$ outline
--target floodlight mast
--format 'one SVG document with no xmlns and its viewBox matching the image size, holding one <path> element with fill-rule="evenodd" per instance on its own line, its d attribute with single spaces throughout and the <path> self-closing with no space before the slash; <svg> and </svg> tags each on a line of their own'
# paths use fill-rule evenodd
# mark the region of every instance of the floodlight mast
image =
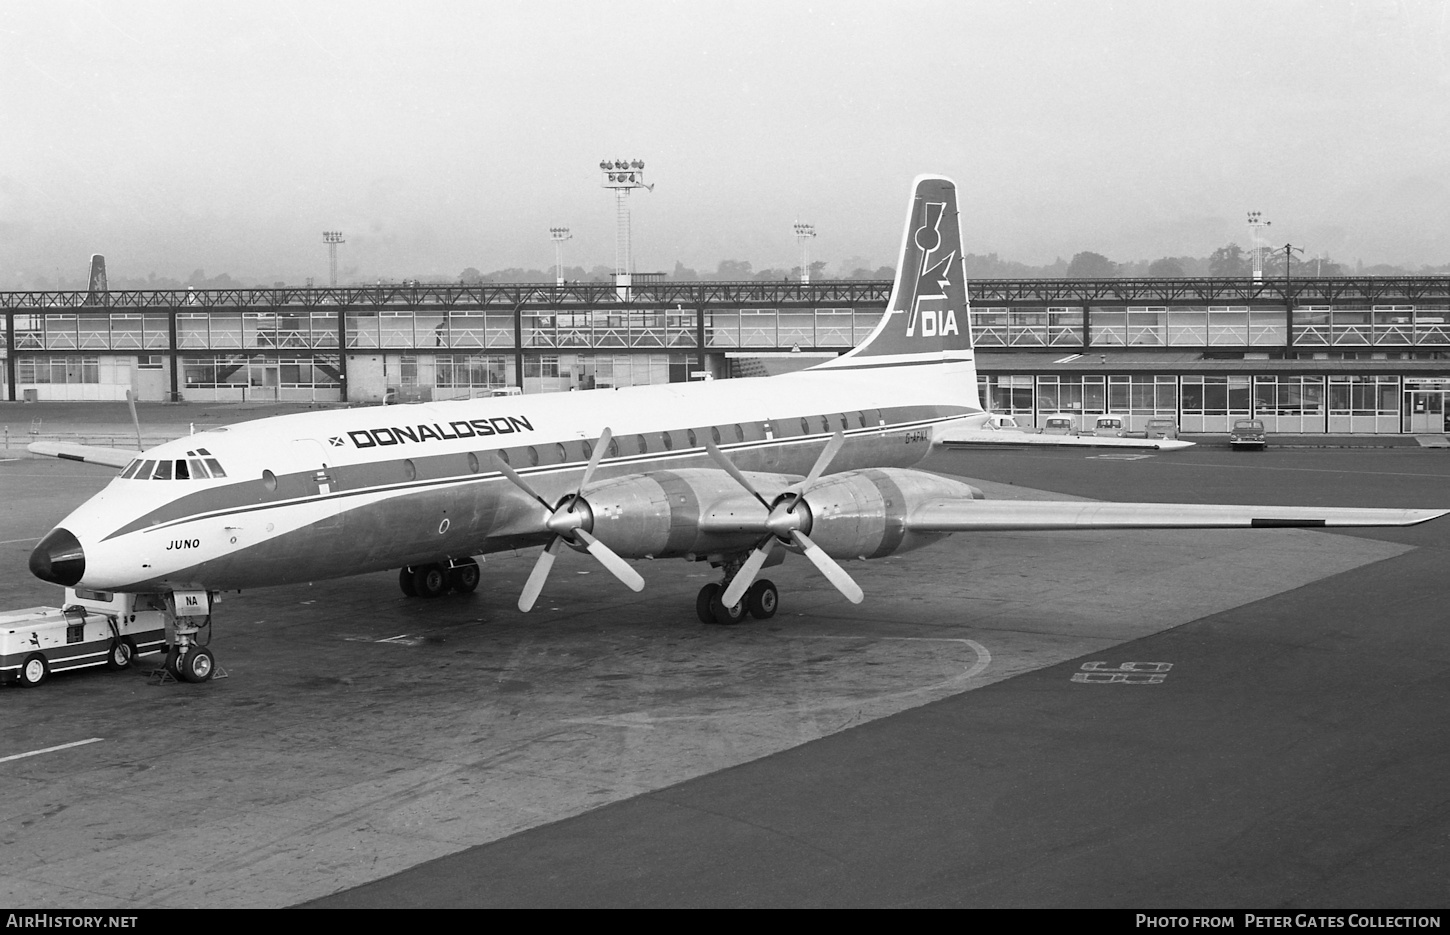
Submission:
<svg viewBox="0 0 1450 935">
<path fill-rule="evenodd" d="M 341 231 L 323 231 L 324 242 L 329 247 L 330 285 L 335 288 L 337 284 L 337 246 L 345 242 Z"/>
<path fill-rule="evenodd" d="M 810 274 L 808 262 L 808 241 L 816 236 L 814 225 L 796 221 L 793 226 L 794 233 L 799 243 L 801 251 L 801 267 L 800 280 L 802 284 L 808 284 L 810 280 Z"/>
<path fill-rule="evenodd" d="M 638 159 L 628 160 L 606 160 L 600 162 L 603 178 L 602 186 L 615 191 L 617 223 L 615 269 L 614 274 L 616 290 L 621 299 L 629 300 L 633 265 L 628 196 L 632 190 L 642 188 L 651 192 L 654 185 L 644 183 L 644 162 Z"/>
<path fill-rule="evenodd" d="M 549 231 L 555 247 L 556 261 L 556 286 L 564 286 L 562 255 L 562 243 L 573 238 L 569 227 L 550 227 Z"/>
<path fill-rule="evenodd" d="M 1262 281 L 1263 275 L 1261 229 L 1271 226 L 1271 222 L 1262 219 L 1262 214 L 1258 211 L 1249 211 L 1247 222 L 1250 229 L 1252 245 L 1251 250 L 1251 257 L 1252 279 L 1256 282 Z"/>
</svg>

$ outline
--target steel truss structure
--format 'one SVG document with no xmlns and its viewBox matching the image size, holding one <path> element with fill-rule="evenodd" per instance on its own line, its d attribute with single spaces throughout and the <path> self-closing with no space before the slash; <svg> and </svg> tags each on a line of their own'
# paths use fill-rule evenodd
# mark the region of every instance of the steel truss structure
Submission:
<svg viewBox="0 0 1450 935">
<path fill-rule="evenodd" d="M 86 292 L 49 290 L 0 292 L 0 309 L 18 312 L 89 308 L 128 309 L 276 309 L 284 307 L 357 309 L 399 307 L 471 308 L 633 308 L 741 306 L 803 307 L 886 304 L 891 283 L 877 280 L 838 280 L 807 283 L 766 281 L 732 282 L 699 281 L 689 282 L 661 281 L 635 284 L 628 300 L 622 299 L 611 283 L 523 284 L 392 284 L 327 288 L 270 288 L 207 290 L 113 290 L 90 302 Z M 1077 305 L 1114 304 L 1298 304 L 1308 302 L 1412 302 L 1450 299 L 1450 276 L 1368 277 L 1250 281 L 1243 279 L 981 279 L 969 281 L 969 296 L 974 303 Z"/>
</svg>

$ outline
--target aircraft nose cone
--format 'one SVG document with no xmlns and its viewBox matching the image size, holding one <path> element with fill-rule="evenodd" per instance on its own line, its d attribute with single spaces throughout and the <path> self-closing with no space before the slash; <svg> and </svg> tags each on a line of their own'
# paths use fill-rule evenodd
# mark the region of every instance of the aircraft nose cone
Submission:
<svg viewBox="0 0 1450 935">
<path fill-rule="evenodd" d="M 32 552 L 29 561 L 29 569 L 38 578 L 67 587 L 74 586 L 82 579 L 85 569 L 85 558 L 81 544 L 71 532 L 58 526 L 44 537 Z"/>
</svg>

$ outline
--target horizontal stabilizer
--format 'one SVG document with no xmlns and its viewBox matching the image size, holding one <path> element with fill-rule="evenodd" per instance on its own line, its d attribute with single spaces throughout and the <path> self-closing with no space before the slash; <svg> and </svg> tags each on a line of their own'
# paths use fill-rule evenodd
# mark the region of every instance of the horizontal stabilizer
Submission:
<svg viewBox="0 0 1450 935">
<path fill-rule="evenodd" d="M 140 455 L 140 451 L 108 447 L 48 442 L 34 442 L 27 446 L 30 452 L 46 456 L 123 468 Z"/>
<path fill-rule="evenodd" d="M 922 532 L 1135 529 L 1390 526 L 1411 526 L 1443 515 L 1450 510 L 1377 509 L 1371 508 L 1261 506 L 1075 501 L 1029 501 L 940 499 L 923 503 L 908 516 L 906 525 L 909 530 Z"/>
<path fill-rule="evenodd" d="M 1194 446 L 1194 442 L 1165 438 L 1101 437 L 1033 433 L 1009 429 L 976 429 L 961 428 L 947 430 L 936 441 L 936 445 L 947 448 L 997 447 L 1019 448 L 1034 447 L 1071 447 L 1173 450 Z"/>
</svg>

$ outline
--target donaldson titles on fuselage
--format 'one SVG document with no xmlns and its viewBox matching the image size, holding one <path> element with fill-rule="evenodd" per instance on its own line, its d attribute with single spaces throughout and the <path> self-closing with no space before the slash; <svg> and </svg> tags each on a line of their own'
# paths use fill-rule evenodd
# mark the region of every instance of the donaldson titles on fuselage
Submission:
<svg viewBox="0 0 1450 935">
<path fill-rule="evenodd" d="M 535 430 L 528 419 L 521 416 L 502 416 L 492 418 L 451 421 L 445 425 L 440 423 L 382 427 L 346 432 L 356 448 L 397 445 L 406 441 L 415 443 L 497 435 Z M 341 439 L 334 439 L 333 443 L 338 444 Z"/>
</svg>

